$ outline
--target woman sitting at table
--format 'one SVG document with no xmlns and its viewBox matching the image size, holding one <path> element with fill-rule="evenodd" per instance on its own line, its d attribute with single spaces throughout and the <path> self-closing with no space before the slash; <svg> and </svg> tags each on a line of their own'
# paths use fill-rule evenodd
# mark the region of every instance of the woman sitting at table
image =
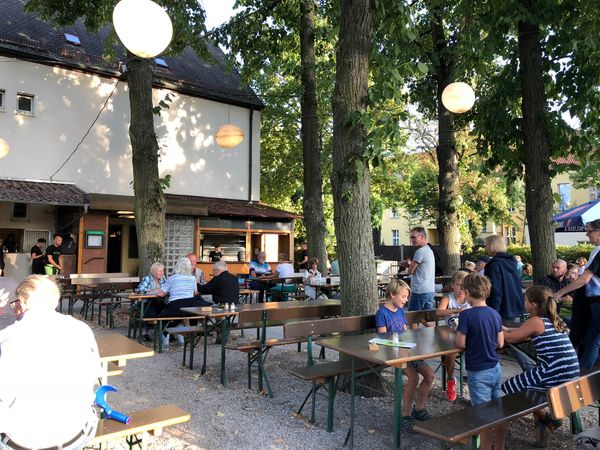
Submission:
<svg viewBox="0 0 600 450">
<path fill-rule="evenodd" d="M 197 293 L 196 288 L 196 279 L 192 273 L 192 268 L 191 263 L 188 257 L 182 255 L 177 261 L 174 267 L 174 272 L 158 290 L 157 297 L 166 297 L 169 293 L 169 299 L 166 306 L 160 314 L 163 317 L 184 317 L 190 314 L 182 311 L 181 308 L 186 307 L 191 307 L 210 306 L 211 304 L 199 298 L 196 298 Z M 168 334 L 163 337 L 163 349 L 168 343 Z M 183 344 L 183 336 L 177 335 L 178 342 Z"/>
<path fill-rule="evenodd" d="M 166 281 L 164 274 L 164 265 L 159 262 L 154 262 L 150 268 L 150 275 L 144 276 L 135 291 L 136 292 L 142 294 L 156 294 Z M 162 311 L 167 304 L 160 299 L 150 299 L 148 300 L 144 300 L 144 317 L 157 317 Z M 150 325 L 148 324 L 144 324 L 144 339 L 149 340 L 148 332 Z"/>
<path fill-rule="evenodd" d="M 259 291 L 258 302 L 261 303 L 264 301 L 264 294 L 267 283 L 259 281 L 261 277 L 269 277 L 272 275 L 272 271 L 269 265 L 266 261 L 266 252 L 258 252 L 257 259 L 250 262 L 250 267 L 249 274 L 251 278 L 250 289 L 257 290 Z"/>
<path fill-rule="evenodd" d="M 288 261 L 285 253 L 280 253 L 278 263 L 272 278 L 277 279 L 278 284 L 269 289 L 273 296 L 280 300 L 287 301 L 287 293 L 296 292 L 296 284 L 286 284 L 286 278 L 294 276 L 294 267 L 292 263 Z"/>
<path fill-rule="evenodd" d="M 316 300 L 317 296 L 317 289 L 309 284 L 314 284 L 321 278 L 321 274 L 318 269 L 318 265 L 319 263 L 318 258 L 314 257 L 309 260 L 309 269 L 305 273 L 303 277 L 304 289 L 305 295 L 312 300 Z"/>
</svg>

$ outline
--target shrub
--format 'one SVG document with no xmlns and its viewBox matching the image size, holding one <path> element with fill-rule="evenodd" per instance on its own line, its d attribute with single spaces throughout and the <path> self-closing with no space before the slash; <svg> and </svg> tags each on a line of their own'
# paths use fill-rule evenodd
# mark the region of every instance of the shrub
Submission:
<svg viewBox="0 0 600 450">
<path fill-rule="evenodd" d="M 578 244 L 574 246 L 569 246 L 561 245 L 556 247 L 557 258 L 565 260 L 568 263 L 574 263 L 580 257 L 588 258 L 590 253 L 594 247 L 592 244 Z M 508 253 L 521 256 L 522 263 L 532 263 L 531 250 L 530 245 L 514 244 L 508 245 Z M 481 248 L 466 257 L 465 259 L 475 261 L 485 254 L 485 248 Z"/>
</svg>

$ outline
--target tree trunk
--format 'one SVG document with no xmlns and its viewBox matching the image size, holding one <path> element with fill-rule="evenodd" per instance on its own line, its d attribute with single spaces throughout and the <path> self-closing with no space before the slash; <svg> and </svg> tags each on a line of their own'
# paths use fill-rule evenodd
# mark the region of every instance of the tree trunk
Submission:
<svg viewBox="0 0 600 450">
<path fill-rule="evenodd" d="M 319 123 L 317 113 L 316 77 L 315 70 L 316 61 L 315 48 L 314 23 L 316 5 L 314 0 L 302 0 L 301 7 L 300 39 L 301 55 L 301 77 L 303 92 L 301 107 L 302 113 L 302 134 L 304 173 L 303 175 L 304 185 L 303 213 L 307 234 L 309 257 L 318 257 L 321 271 L 327 271 L 327 253 L 325 243 L 327 231 L 323 211 L 322 188 L 322 177 L 320 163 L 321 150 L 319 136 Z"/>
<path fill-rule="evenodd" d="M 460 268 L 461 235 L 459 229 L 459 215 L 457 207 L 459 188 L 459 171 L 454 129 L 454 115 L 444 107 L 441 100 L 442 92 L 447 85 L 452 82 L 453 70 L 453 64 L 448 59 L 448 47 L 439 10 L 433 8 L 432 13 L 432 32 L 435 60 L 440 61 L 435 66 L 435 75 L 437 79 L 438 129 L 438 145 L 436 149 L 438 162 L 438 187 L 439 191 L 437 228 L 439 238 L 441 263 L 445 275 L 451 275 Z"/>
<path fill-rule="evenodd" d="M 550 161 L 551 146 L 547 128 L 545 111 L 547 103 L 544 90 L 542 59 L 539 26 L 528 22 L 518 22 L 519 39 L 519 49 L 522 103 L 525 167 L 525 186 L 526 214 L 529 231 L 534 272 L 534 279 L 540 279 L 550 272 L 552 262 L 556 256 L 552 215 L 554 201 L 551 188 Z M 522 4 L 533 14 L 534 0 L 521 0 Z"/>
<path fill-rule="evenodd" d="M 366 144 L 366 129 L 362 124 L 352 123 L 350 116 L 354 113 L 364 113 L 367 108 L 369 63 L 373 29 L 371 0 L 343 0 L 341 4 L 340 28 L 336 64 L 336 79 L 332 102 L 333 112 L 333 166 L 331 178 L 334 203 L 334 218 L 341 277 L 342 316 L 373 314 L 377 308 L 377 289 L 370 207 L 370 176 L 368 164 L 362 157 Z"/>
<path fill-rule="evenodd" d="M 148 61 L 130 55 L 130 60 L 127 67 L 127 77 L 131 114 L 129 133 L 132 147 L 134 202 L 134 209 L 138 243 L 139 276 L 148 274 L 151 264 L 157 261 L 162 261 L 164 248 L 165 198 L 158 170 L 159 149 L 154 128 L 153 106 L 152 99 L 152 72 Z"/>
</svg>

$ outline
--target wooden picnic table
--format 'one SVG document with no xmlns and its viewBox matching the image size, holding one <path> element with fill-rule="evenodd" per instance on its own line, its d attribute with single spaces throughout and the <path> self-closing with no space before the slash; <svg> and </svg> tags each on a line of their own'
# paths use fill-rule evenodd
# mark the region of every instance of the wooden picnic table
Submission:
<svg viewBox="0 0 600 450">
<path fill-rule="evenodd" d="M 455 332 L 446 326 L 438 327 L 422 327 L 407 330 L 400 334 L 400 341 L 416 343 L 415 347 L 411 349 L 380 345 L 378 350 L 370 350 L 368 340 L 377 337 L 390 337 L 386 335 L 370 334 L 351 336 L 341 336 L 318 340 L 319 345 L 329 348 L 352 357 L 350 424 L 349 436 L 350 448 L 353 448 L 354 440 L 355 394 L 357 360 L 366 363 L 372 370 L 378 366 L 385 366 L 394 368 L 395 396 L 394 419 L 394 446 L 398 449 L 401 445 L 401 428 L 403 383 L 402 374 L 402 369 L 408 362 L 457 353 L 463 351 L 455 346 Z"/>
<path fill-rule="evenodd" d="M 116 362 L 120 368 L 126 365 L 127 360 L 153 356 L 154 351 L 120 334 L 108 334 L 106 335 L 97 335 L 96 339 L 103 371 L 102 378 L 102 383 L 106 385 L 106 381 L 108 370 L 108 362 Z"/>
<path fill-rule="evenodd" d="M 236 305 L 235 311 L 213 307 L 212 311 L 203 311 L 201 307 L 187 307 L 180 309 L 188 313 L 192 316 L 185 319 L 201 318 L 204 322 L 205 331 L 204 334 L 204 345 L 203 368 L 201 373 L 205 373 L 207 353 L 208 322 L 212 321 L 214 326 L 218 329 L 221 336 L 221 371 L 220 375 L 222 384 L 226 385 L 225 374 L 225 364 L 226 358 L 225 353 L 227 341 L 233 320 L 243 312 L 248 312 L 253 311 L 261 314 L 261 328 L 264 335 L 268 319 L 268 311 L 287 310 L 300 310 L 308 308 L 323 307 L 341 307 L 341 300 L 326 300 L 322 301 L 298 301 L 274 302 Z"/>
<path fill-rule="evenodd" d="M 105 277 L 90 277 L 85 274 L 79 274 L 82 276 L 70 280 L 71 286 L 78 287 L 83 291 L 90 290 L 90 296 L 83 299 L 84 303 L 81 314 L 87 319 L 88 310 L 91 306 L 91 319 L 93 319 L 94 309 L 94 302 L 129 287 L 133 284 L 139 283 L 139 277 L 128 277 L 119 276 L 115 277 L 111 276 Z M 69 303 L 69 313 L 72 314 L 72 308 L 74 303 L 78 298 L 78 294 L 74 291 L 72 299 Z M 107 322 L 115 308 L 109 308 L 110 304 L 107 308 Z M 101 316 L 99 310 L 99 326 Z"/>
</svg>

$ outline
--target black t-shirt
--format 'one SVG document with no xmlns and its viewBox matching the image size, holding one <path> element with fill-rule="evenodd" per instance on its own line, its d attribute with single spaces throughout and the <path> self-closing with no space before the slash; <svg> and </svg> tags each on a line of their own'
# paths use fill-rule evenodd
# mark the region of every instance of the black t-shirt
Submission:
<svg viewBox="0 0 600 450">
<path fill-rule="evenodd" d="M 46 263 L 46 257 L 37 258 L 32 261 L 32 274 L 45 274 L 44 266 Z M 40 248 L 36 244 L 31 249 L 30 254 L 37 256 L 44 254 Z"/>
<path fill-rule="evenodd" d="M 221 260 L 222 258 L 222 252 L 212 251 L 209 254 L 209 258 L 211 262 L 217 262 Z"/>
<path fill-rule="evenodd" d="M 306 257 L 306 262 L 302 263 L 299 264 L 299 269 L 308 269 L 308 250 L 302 250 L 301 253 L 300 261 L 303 261 Z"/>
<path fill-rule="evenodd" d="M 60 264 L 59 259 L 60 254 L 61 256 L 61 247 L 57 247 L 52 244 L 52 245 L 48 246 L 46 250 L 46 258 L 48 262 L 49 265 L 50 263 L 48 256 L 52 256 L 53 259 L 56 264 Z"/>
</svg>

